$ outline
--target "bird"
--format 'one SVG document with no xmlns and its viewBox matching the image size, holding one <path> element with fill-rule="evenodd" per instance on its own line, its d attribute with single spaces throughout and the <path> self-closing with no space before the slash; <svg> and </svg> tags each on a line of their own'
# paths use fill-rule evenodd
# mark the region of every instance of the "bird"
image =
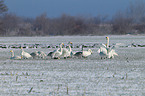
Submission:
<svg viewBox="0 0 145 96">
<path fill-rule="evenodd" d="M 38 52 L 38 57 L 44 59 L 47 55 L 42 51 L 38 51 L 37 54 Z"/>
<path fill-rule="evenodd" d="M 114 56 L 114 55 L 118 56 L 118 55 L 115 51 L 115 49 L 114 51 L 115 46 L 109 46 L 109 37 L 106 37 L 106 44 L 102 44 L 103 46 L 99 48 L 98 52 L 101 57 L 101 59 L 105 58 L 103 59 L 108 58 L 110 59 L 115 57 Z"/>
<path fill-rule="evenodd" d="M 38 51 L 34 51 L 36 52 L 33 52 L 30 54 L 33 58 L 34 59 L 39 57 Z"/>
<path fill-rule="evenodd" d="M 82 56 L 86 58 L 87 57 L 91 55 L 92 54 L 92 50 L 90 49 L 86 50 L 88 51 L 83 51 Z"/>
<path fill-rule="evenodd" d="M 77 52 L 73 55 L 79 57 L 84 57 L 85 58 L 91 55 L 92 54 L 92 50 L 90 49 L 89 49 L 86 51 L 83 50 L 84 45 L 82 45 L 82 50 L 78 52 Z"/>
<path fill-rule="evenodd" d="M 53 57 L 52 56 L 52 55 L 54 51 L 50 52 L 49 52 L 47 56 Z"/>
<path fill-rule="evenodd" d="M 62 48 L 63 52 L 62 50 L 62 55 L 60 56 L 62 56 L 66 59 L 67 58 L 71 58 L 73 54 L 72 51 L 71 46 L 72 42 L 68 42 L 69 49 L 65 48 Z"/>
<path fill-rule="evenodd" d="M 14 54 L 13 50 L 9 51 L 11 52 L 11 56 L 10 59 L 14 59 L 19 60 L 21 59 L 21 56 L 14 56 Z"/>
<path fill-rule="evenodd" d="M 21 58 L 28 59 L 28 58 L 32 58 L 32 56 L 28 53 L 24 51 L 22 47 L 21 48 Z"/>
<path fill-rule="evenodd" d="M 62 54 L 63 48 L 62 50 L 62 45 L 64 45 L 64 43 L 60 43 L 59 46 L 60 48 L 57 49 L 47 55 L 47 56 L 50 55 L 52 57 L 50 58 L 56 59 L 60 59 L 60 58 Z"/>
<path fill-rule="evenodd" d="M 46 56 L 46 54 L 42 51 L 37 51 L 33 52 L 30 54 L 34 59 L 37 58 L 43 58 L 43 60 Z"/>
<path fill-rule="evenodd" d="M 104 59 L 107 58 L 107 51 L 106 47 L 100 47 L 98 51 L 97 51 L 101 57 L 102 60 L 104 57 Z"/>
</svg>

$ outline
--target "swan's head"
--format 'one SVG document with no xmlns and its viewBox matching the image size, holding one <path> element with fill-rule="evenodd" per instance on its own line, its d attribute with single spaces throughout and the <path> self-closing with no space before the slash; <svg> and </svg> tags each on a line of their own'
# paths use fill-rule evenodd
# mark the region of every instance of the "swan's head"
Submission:
<svg viewBox="0 0 145 96">
<path fill-rule="evenodd" d="M 60 43 L 59 45 L 64 45 L 64 43 Z"/>
<path fill-rule="evenodd" d="M 87 50 L 92 54 L 92 50 L 90 49 Z"/>
<path fill-rule="evenodd" d="M 20 48 L 23 49 L 23 47 Z"/>
<path fill-rule="evenodd" d="M 110 37 L 106 37 L 107 41 L 109 38 Z"/>
<path fill-rule="evenodd" d="M 12 52 L 13 52 L 13 50 L 9 51 Z"/>
<path fill-rule="evenodd" d="M 64 46 L 64 43 L 60 43 L 59 45 L 60 47 Z"/>
<path fill-rule="evenodd" d="M 72 42 L 68 42 L 68 44 L 72 44 Z"/>
</svg>

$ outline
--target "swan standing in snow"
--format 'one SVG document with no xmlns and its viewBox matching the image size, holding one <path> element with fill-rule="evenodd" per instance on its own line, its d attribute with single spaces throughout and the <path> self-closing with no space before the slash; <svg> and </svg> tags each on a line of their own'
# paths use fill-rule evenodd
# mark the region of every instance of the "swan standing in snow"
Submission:
<svg viewBox="0 0 145 96">
<path fill-rule="evenodd" d="M 27 59 L 32 57 L 29 53 L 25 52 L 21 46 L 21 58 Z"/>
<path fill-rule="evenodd" d="M 58 45 L 61 47 L 56 50 L 54 50 L 54 51 L 49 53 L 48 55 L 52 56 L 51 57 L 51 58 L 56 59 L 60 59 L 60 57 L 62 54 L 63 48 L 62 50 L 62 45 L 65 45 L 62 43 Z"/>
<path fill-rule="evenodd" d="M 82 50 L 80 52 L 76 52 L 74 55 L 74 56 L 81 57 L 87 57 L 91 55 L 92 54 L 92 50 L 90 49 L 89 49 L 86 51 L 83 50 L 84 45 L 82 45 Z"/>
<path fill-rule="evenodd" d="M 68 42 L 69 49 L 63 48 L 62 51 L 63 49 L 62 54 L 62 55 L 64 58 L 68 58 L 72 57 L 73 53 L 72 52 L 71 46 L 72 42 Z"/>
<path fill-rule="evenodd" d="M 114 55 L 118 56 L 119 55 L 115 52 L 114 48 L 116 48 L 114 46 L 110 47 L 109 46 L 109 37 L 106 37 L 107 44 L 105 45 L 106 44 L 102 44 L 103 46 L 99 48 L 98 52 L 101 57 L 101 59 L 104 58 L 104 59 L 107 58 L 114 58 Z"/>
<path fill-rule="evenodd" d="M 11 52 L 11 58 L 9 59 L 14 59 L 18 60 L 21 59 L 21 56 L 14 56 L 14 54 L 13 50 L 9 51 Z"/>
</svg>

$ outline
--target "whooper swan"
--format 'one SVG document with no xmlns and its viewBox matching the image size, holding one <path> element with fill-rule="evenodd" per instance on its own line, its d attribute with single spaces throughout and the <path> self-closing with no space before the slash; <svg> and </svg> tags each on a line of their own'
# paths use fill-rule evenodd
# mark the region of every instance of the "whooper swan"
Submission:
<svg viewBox="0 0 145 96">
<path fill-rule="evenodd" d="M 64 43 L 59 44 L 60 48 L 57 48 L 59 49 L 52 51 L 54 52 L 49 53 L 51 54 L 51 58 L 56 59 L 60 59 L 60 58 L 62 54 L 63 48 L 62 50 L 62 45 L 64 45 Z M 48 55 L 49 55 L 49 54 L 48 53 Z"/>
<path fill-rule="evenodd" d="M 106 47 L 103 43 L 104 46 L 99 48 L 98 52 L 101 57 L 101 59 L 104 58 L 104 59 L 107 58 L 114 58 L 114 55 L 118 56 L 119 55 L 115 52 L 114 48 L 116 48 L 114 46 L 110 47 L 109 46 L 109 37 L 106 37 L 107 45 L 106 43 Z"/>
<path fill-rule="evenodd" d="M 62 54 L 62 56 L 65 58 L 71 58 L 73 54 L 72 51 L 71 46 L 72 42 L 68 42 L 69 49 L 63 48 L 62 51 L 63 49 Z"/>
<path fill-rule="evenodd" d="M 28 53 L 24 51 L 22 47 L 21 48 L 21 58 L 28 59 L 28 58 L 32 58 L 32 56 Z"/>
<path fill-rule="evenodd" d="M 81 57 L 87 57 L 91 55 L 92 54 L 92 50 L 90 49 L 89 49 L 86 51 L 83 50 L 84 45 L 82 45 L 82 50 L 80 51 L 75 53 L 74 56 Z"/>
<path fill-rule="evenodd" d="M 15 56 L 13 50 L 9 51 L 11 52 L 11 58 L 9 59 L 14 59 L 18 60 L 21 59 L 21 56 Z"/>
</svg>

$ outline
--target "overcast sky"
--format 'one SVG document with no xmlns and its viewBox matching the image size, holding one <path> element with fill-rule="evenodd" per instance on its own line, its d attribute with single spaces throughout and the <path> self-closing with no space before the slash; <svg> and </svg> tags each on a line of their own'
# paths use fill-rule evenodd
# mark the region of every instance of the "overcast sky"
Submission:
<svg viewBox="0 0 145 96">
<path fill-rule="evenodd" d="M 38 16 L 43 13 L 47 13 L 47 16 L 50 17 L 56 17 L 60 16 L 64 13 L 75 16 L 76 15 L 96 16 L 100 14 L 101 15 L 107 15 L 112 16 L 116 11 L 121 10 L 125 10 L 127 6 L 128 6 L 131 1 L 135 1 L 133 0 L 5 0 L 5 3 L 9 9 L 9 12 L 14 13 L 16 13 L 16 15 L 21 16 L 30 17 L 34 17 Z"/>
</svg>

